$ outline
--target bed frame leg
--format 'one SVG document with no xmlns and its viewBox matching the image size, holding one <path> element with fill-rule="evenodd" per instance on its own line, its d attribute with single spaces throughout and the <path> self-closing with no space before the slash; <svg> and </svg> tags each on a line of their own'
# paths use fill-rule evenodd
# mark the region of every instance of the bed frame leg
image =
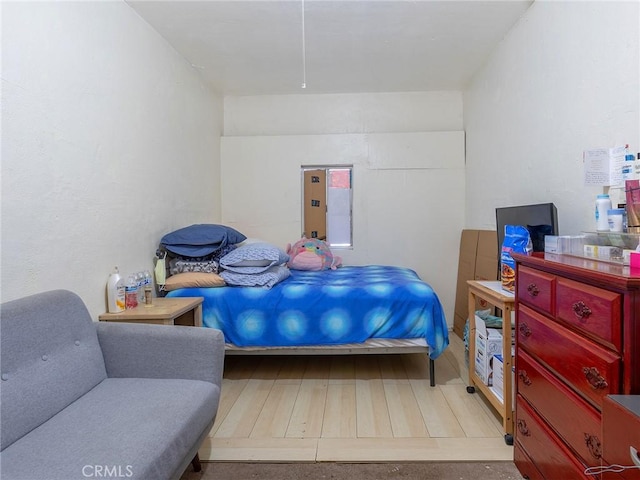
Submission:
<svg viewBox="0 0 640 480">
<path fill-rule="evenodd" d="M 435 387 L 435 363 L 433 359 L 429 358 L 429 363 L 430 381 L 430 385 L 431 387 Z"/>
</svg>

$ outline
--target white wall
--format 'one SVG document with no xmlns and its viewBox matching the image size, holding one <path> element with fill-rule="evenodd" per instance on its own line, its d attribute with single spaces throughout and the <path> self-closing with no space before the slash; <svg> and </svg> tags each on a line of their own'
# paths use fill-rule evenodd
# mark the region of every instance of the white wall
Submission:
<svg viewBox="0 0 640 480">
<path fill-rule="evenodd" d="M 464 135 L 461 129 L 462 121 L 461 94 L 457 92 L 434 92 L 430 93 L 225 97 L 225 135 L 222 139 L 223 221 L 251 237 L 258 237 L 283 247 L 298 240 L 301 233 L 301 165 L 353 164 L 353 249 L 334 249 L 334 253 L 342 256 L 345 264 L 384 264 L 410 267 L 435 288 L 443 304 L 448 320 L 452 324 L 459 241 L 464 219 Z"/>
<path fill-rule="evenodd" d="M 219 137 L 222 127 L 222 101 L 208 90 L 196 72 L 123 1 L 102 2 L 2 2 L 2 301 L 54 288 L 67 288 L 81 295 L 94 319 L 105 310 L 105 284 L 114 264 L 124 273 L 153 267 L 153 257 L 162 234 L 192 223 L 220 221 Z"/>
<path fill-rule="evenodd" d="M 585 187 L 583 183 L 582 151 L 592 147 L 618 145 L 628 143 L 636 153 L 640 149 L 639 100 L 640 88 L 639 75 L 640 61 L 639 44 L 640 6 L 638 2 L 598 1 L 594 2 L 536 1 L 496 50 L 464 96 L 464 124 L 467 140 L 466 226 L 470 228 L 495 228 L 495 207 L 532 203 L 553 202 L 557 206 L 561 234 L 573 234 L 596 228 L 593 214 L 596 194 L 604 192 L 602 187 Z"/>
</svg>

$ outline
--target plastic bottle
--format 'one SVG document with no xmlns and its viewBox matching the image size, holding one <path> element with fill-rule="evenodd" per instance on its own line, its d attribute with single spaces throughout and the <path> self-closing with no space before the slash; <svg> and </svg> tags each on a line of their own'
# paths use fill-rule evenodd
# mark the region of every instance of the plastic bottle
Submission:
<svg viewBox="0 0 640 480">
<path fill-rule="evenodd" d="M 612 204 L 610 198 L 608 194 L 598 194 L 597 197 L 595 209 L 596 229 L 598 231 L 609 231 L 608 214 L 608 210 L 612 209 Z"/>
<path fill-rule="evenodd" d="M 127 280 L 125 288 L 125 298 L 126 308 L 129 309 L 136 308 L 138 305 L 138 286 L 134 275 L 130 275 Z"/>
<path fill-rule="evenodd" d="M 612 232 L 624 232 L 624 215 L 625 209 L 609 209 L 608 212 L 608 218 L 609 230 Z"/>
<path fill-rule="evenodd" d="M 107 287 L 107 308 L 109 313 L 117 313 L 125 310 L 125 288 L 124 281 L 119 273 L 118 267 L 116 266 L 108 278 Z"/>
<path fill-rule="evenodd" d="M 144 301 L 144 276 L 143 272 L 139 271 L 134 274 L 134 278 L 136 282 L 138 295 L 138 303 L 143 303 Z"/>
<path fill-rule="evenodd" d="M 149 270 L 145 270 L 144 273 L 144 283 L 145 287 L 149 286 L 153 286 L 153 281 L 152 276 Z"/>
<path fill-rule="evenodd" d="M 148 270 L 144 270 L 144 286 L 143 290 L 144 294 L 144 304 L 148 305 L 152 304 L 152 300 L 153 282 L 151 274 Z"/>
</svg>

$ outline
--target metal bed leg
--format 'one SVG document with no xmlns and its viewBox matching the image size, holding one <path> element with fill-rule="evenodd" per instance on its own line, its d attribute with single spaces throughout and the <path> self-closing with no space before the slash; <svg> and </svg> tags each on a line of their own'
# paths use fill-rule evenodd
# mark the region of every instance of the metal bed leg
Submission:
<svg viewBox="0 0 640 480">
<path fill-rule="evenodd" d="M 430 381 L 430 385 L 431 387 L 435 387 L 435 363 L 433 359 L 429 358 L 429 363 Z"/>
</svg>

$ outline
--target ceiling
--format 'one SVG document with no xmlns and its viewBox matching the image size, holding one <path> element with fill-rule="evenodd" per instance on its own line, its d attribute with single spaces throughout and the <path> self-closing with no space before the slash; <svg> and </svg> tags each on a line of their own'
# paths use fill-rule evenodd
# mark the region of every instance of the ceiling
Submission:
<svg viewBox="0 0 640 480">
<path fill-rule="evenodd" d="M 532 0 L 487 1 L 483 0 L 460 1 L 454 0 L 437 1 L 403 0 L 386 1 L 364 0 L 335 1 L 329 0 L 228 1 L 128 0 L 127 3 L 199 71 L 214 90 L 223 95 L 383 92 L 445 90 L 464 90 L 495 47 L 531 4 Z"/>
</svg>

